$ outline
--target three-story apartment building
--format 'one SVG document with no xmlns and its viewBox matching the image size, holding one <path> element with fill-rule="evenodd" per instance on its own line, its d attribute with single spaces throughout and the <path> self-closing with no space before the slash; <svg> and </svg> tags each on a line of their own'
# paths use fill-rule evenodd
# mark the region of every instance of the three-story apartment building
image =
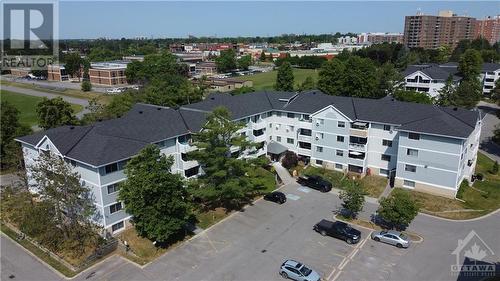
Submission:
<svg viewBox="0 0 500 281">
<path fill-rule="evenodd" d="M 293 151 L 314 165 L 345 172 L 380 175 L 395 178 L 395 185 L 451 197 L 455 196 L 462 179 L 469 179 L 474 171 L 481 127 L 480 112 L 460 109 L 395 101 L 389 97 L 378 100 L 325 95 L 318 90 L 300 93 L 280 92 L 256 92 L 242 95 L 212 94 L 202 102 L 186 105 L 176 109 L 137 103 L 124 117 L 100 122 L 87 126 L 65 126 L 18 138 L 22 145 L 27 171 L 41 151 L 50 151 L 65 158 L 81 176 L 82 183 L 92 189 L 95 199 L 95 203 L 102 215 L 101 225 L 111 233 L 122 230 L 130 217 L 124 210 L 123 203 L 116 201 L 120 182 L 127 179 L 123 171 L 127 161 L 148 144 L 157 144 L 163 153 L 174 158 L 173 172 L 179 173 L 186 177 L 192 177 L 202 173 L 202 167 L 195 161 L 187 161 L 185 154 L 196 148 L 191 145 L 192 134 L 198 133 L 206 121 L 206 117 L 215 107 L 224 106 L 232 113 L 232 120 L 246 124 L 239 132 L 258 144 L 256 150 L 245 153 L 245 157 L 256 157 L 269 153 L 280 154 L 287 150 Z"/>
</svg>

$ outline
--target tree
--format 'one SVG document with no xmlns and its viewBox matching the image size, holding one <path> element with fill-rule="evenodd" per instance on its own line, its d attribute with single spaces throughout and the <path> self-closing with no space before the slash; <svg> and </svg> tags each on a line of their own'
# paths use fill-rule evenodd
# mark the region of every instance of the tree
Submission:
<svg viewBox="0 0 500 281">
<path fill-rule="evenodd" d="M 89 74 L 89 70 L 91 65 L 90 66 L 90 61 L 87 59 L 82 59 L 83 72 L 83 76 L 84 80 L 89 80 L 90 78 Z"/>
<path fill-rule="evenodd" d="M 51 99 L 43 98 L 43 100 L 38 103 L 36 111 L 37 113 L 39 126 L 45 129 L 53 128 L 64 125 L 68 125 L 75 124 L 77 121 L 74 115 L 73 116 L 74 112 L 71 106 L 71 104 L 65 101 L 60 97 Z"/>
<path fill-rule="evenodd" d="M 188 159 L 197 160 L 203 168 L 204 175 L 199 176 L 198 180 L 189 187 L 191 195 L 208 208 L 223 207 L 227 209 L 239 208 L 244 204 L 249 202 L 253 197 L 261 193 L 265 188 L 258 176 L 251 176 L 251 171 L 255 169 L 244 159 L 238 158 L 239 153 L 250 153 L 255 150 L 256 144 L 247 141 L 245 136 L 240 134 L 236 133 L 244 125 L 232 121 L 228 109 L 221 107 L 217 107 L 207 117 L 207 121 L 200 132 L 194 135 L 194 145 L 199 149 L 188 153 Z M 238 152 L 232 152 L 231 148 L 238 148 Z"/>
<path fill-rule="evenodd" d="M 469 109 L 474 108 L 480 100 L 482 96 L 482 88 L 480 83 L 478 79 L 468 80 L 463 79 L 460 83 L 452 97 L 452 104 L 459 107 L 463 107 Z"/>
<path fill-rule="evenodd" d="M 341 95 L 342 91 L 343 84 L 344 78 L 343 78 L 345 71 L 345 66 L 343 62 L 337 59 L 333 59 L 325 63 L 322 67 L 319 72 L 318 84 L 318 88 L 325 93 L 331 95 Z"/>
<path fill-rule="evenodd" d="M 83 61 L 79 53 L 71 53 L 65 56 L 65 68 L 68 74 L 73 77 L 77 76 L 80 81 L 81 75 L 81 69 Z"/>
<path fill-rule="evenodd" d="M 265 53 L 263 49 L 262 52 L 261 52 L 259 60 L 262 62 L 266 61 L 267 58 Z"/>
<path fill-rule="evenodd" d="M 290 63 L 289 62 L 285 62 L 279 67 L 276 80 L 275 89 L 278 91 L 293 91 L 294 89 L 294 79 L 293 70 Z"/>
<path fill-rule="evenodd" d="M 91 91 L 92 87 L 92 85 L 90 81 L 86 80 L 82 82 L 81 86 L 81 90 L 85 92 Z"/>
<path fill-rule="evenodd" d="M 344 190 L 340 191 L 339 198 L 343 201 L 342 206 L 347 213 L 349 217 L 355 218 L 362 209 L 365 201 L 363 189 L 361 188 L 357 182 L 352 181 L 347 184 Z"/>
<path fill-rule="evenodd" d="M 30 134 L 32 129 L 19 123 L 19 112 L 13 105 L 6 101 L 1 101 L 1 115 L 0 119 L 1 123 L 0 130 L 0 168 L 3 169 L 10 168 L 18 166 L 19 169 L 21 165 L 22 152 L 18 143 L 13 139 L 16 137 Z"/>
<path fill-rule="evenodd" d="M 380 96 L 393 95 L 396 91 L 401 90 L 404 83 L 404 79 L 399 71 L 397 71 L 395 67 L 390 63 L 386 63 L 377 69 L 378 82 L 379 86 L 378 85 Z"/>
<path fill-rule="evenodd" d="M 464 52 L 464 54 L 460 57 L 458 69 L 465 80 L 474 80 L 478 79 L 481 72 L 482 60 L 480 52 L 473 49 L 469 49 Z"/>
<path fill-rule="evenodd" d="M 299 85 L 298 90 L 301 91 L 311 90 L 316 88 L 316 84 L 314 80 L 311 76 L 309 76 Z"/>
<path fill-rule="evenodd" d="M 394 191 L 390 197 L 381 199 L 379 208 L 377 212 L 380 217 L 393 228 L 404 228 L 410 224 L 412 220 L 417 216 L 419 208 L 416 203 L 410 196 L 408 192 L 400 191 L 396 192 Z"/>
<path fill-rule="evenodd" d="M 439 94 L 436 101 L 436 104 L 440 106 L 448 106 L 453 105 L 453 97 L 455 94 L 455 90 L 456 90 L 453 79 L 453 75 L 450 74 L 447 79 L 444 86 L 439 90 Z"/>
<path fill-rule="evenodd" d="M 216 64 L 217 66 L 217 70 L 220 72 L 227 72 L 233 70 L 237 68 L 236 53 L 234 49 L 228 49 L 220 52 L 220 56 L 215 59 Z"/>
<path fill-rule="evenodd" d="M 296 167 L 298 164 L 298 156 L 292 151 L 286 151 L 284 156 L 282 160 L 282 164 L 284 168 L 289 169 Z"/>
<path fill-rule="evenodd" d="M 168 241 L 185 227 L 190 217 L 190 207 L 187 201 L 187 193 L 180 175 L 172 173 L 171 169 L 174 162 L 173 157 L 161 154 L 159 148 L 155 145 L 148 145 L 140 151 L 138 155 L 132 158 L 127 164 L 125 170 L 127 178 L 124 182 L 120 184 L 119 196 L 119 200 L 125 204 L 125 210 L 133 216 L 133 223 L 138 233 L 142 236 L 154 241 L 164 242 Z"/>
<path fill-rule="evenodd" d="M 387 94 L 379 92 L 377 86 L 378 82 L 376 68 L 373 62 L 369 59 L 356 56 L 350 56 L 345 63 L 345 73 L 343 76 L 343 80 L 342 95 L 345 96 L 372 98 L 379 98 L 384 96 Z"/>
<path fill-rule="evenodd" d="M 400 101 L 411 102 L 425 104 L 433 104 L 433 98 L 428 94 L 424 92 L 420 92 L 409 90 L 398 90 L 393 94 L 394 98 Z"/>
<path fill-rule="evenodd" d="M 248 70 L 250 65 L 251 65 L 252 61 L 252 59 L 250 55 L 244 55 L 246 56 L 242 56 L 239 60 L 238 58 L 237 63 L 239 69 Z"/>
<path fill-rule="evenodd" d="M 241 87 L 236 89 L 231 92 L 232 95 L 236 95 L 248 93 L 253 92 L 256 90 L 252 87 L 243 86 Z"/>
<path fill-rule="evenodd" d="M 33 165 L 29 167 L 33 181 L 30 187 L 37 192 L 42 200 L 54 208 L 54 219 L 65 239 L 69 239 L 76 243 L 75 248 L 82 253 L 88 240 L 96 241 L 95 233 L 96 228 L 94 222 L 100 221 L 100 216 L 96 209 L 90 188 L 81 183 L 79 174 L 62 158 L 50 152 L 40 153 L 38 158 Z"/>
</svg>

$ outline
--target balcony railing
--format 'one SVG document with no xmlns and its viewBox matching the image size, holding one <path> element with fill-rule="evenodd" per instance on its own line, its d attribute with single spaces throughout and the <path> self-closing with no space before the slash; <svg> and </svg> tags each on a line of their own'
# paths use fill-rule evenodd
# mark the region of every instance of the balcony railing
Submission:
<svg viewBox="0 0 500 281">
<path fill-rule="evenodd" d="M 366 150 L 366 146 L 365 144 L 353 143 L 349 143 L 349 148 L 355 150 L 359 150 L 364 151 Z"/>
</svg>

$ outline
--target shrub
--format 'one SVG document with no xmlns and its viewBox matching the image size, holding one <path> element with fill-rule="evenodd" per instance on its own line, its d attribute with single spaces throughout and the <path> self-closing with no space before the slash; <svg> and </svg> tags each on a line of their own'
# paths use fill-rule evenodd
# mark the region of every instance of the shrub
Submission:
<svg viewBox="0 0 500 281">
<path fill-rule="evenodd" d="M 499 166 L 498 161 L 495 161 L 495 162 L 492 167 L 491 173 L 493 174 L 497 174 L 499 170 Z"/>
<path fill-rule="evenodd" d="M 81 85 L 81 90 L 85 92 L 91 91 L 92 87 L 91 83 L 89 82 L 91 81 L 83 81 Z"/>
<path fill-rule="evenodd" d="M 284 158 L 282 160 L 282 164 L 284 168 L 289 169 L 293 168 L 293 167 L 297 166 L 298 162 L 298 158 L 296 154 L 295 153 L 291 151 L 287 151 L 285 154 Z"/>
<path fill-rule="evenodd" d="M 460 185 L 458 192 L 457 190 L 456 198 L 461 199 L 462 199 L 463 195 L 463 194 L 465 191 L 469 186 L 469 182 L 467 180 L 463 180 Z"/>
</svg>

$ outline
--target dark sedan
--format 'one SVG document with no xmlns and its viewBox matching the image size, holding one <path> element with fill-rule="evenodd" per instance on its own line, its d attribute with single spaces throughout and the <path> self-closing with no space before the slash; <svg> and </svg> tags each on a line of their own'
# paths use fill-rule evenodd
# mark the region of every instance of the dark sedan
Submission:
<svg viewBox="0 0 500 281">
<path fill-rule="evenodd" d="M 264 198 L 265 200 L 274 202 L 280 204 L 282 204 L 286 202 L 286 197 L 284 193 L 277 191 L 273 192 L 272 192 L 265 195 Z"/>
</svg>

